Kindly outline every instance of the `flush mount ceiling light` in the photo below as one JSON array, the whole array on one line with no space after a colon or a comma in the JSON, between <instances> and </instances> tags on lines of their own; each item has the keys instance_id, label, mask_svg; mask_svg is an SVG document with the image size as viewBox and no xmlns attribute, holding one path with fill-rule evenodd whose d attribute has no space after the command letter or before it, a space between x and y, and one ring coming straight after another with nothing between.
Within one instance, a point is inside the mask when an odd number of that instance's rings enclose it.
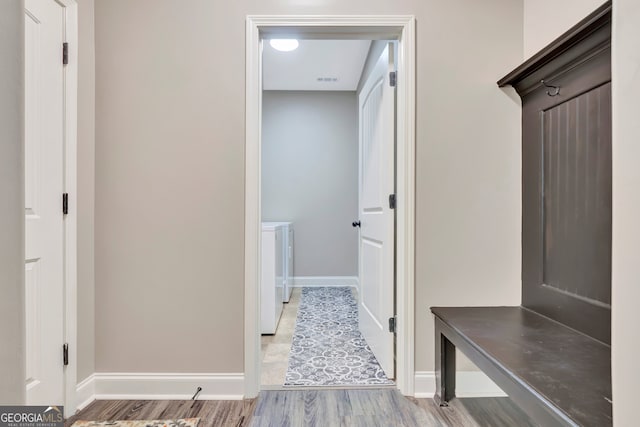
<instances>
[{"instance_id":1,"label":"flush mount ceiling light","mask_svg":"<svg viewBox=\"0 0 640 427\"><path fill-rule=\"evenodd\" d=\"M295 50L299 45L298 40L294 39L271 39L270 44L275 50L286 52Z\"/></svg>"}]
</instances>

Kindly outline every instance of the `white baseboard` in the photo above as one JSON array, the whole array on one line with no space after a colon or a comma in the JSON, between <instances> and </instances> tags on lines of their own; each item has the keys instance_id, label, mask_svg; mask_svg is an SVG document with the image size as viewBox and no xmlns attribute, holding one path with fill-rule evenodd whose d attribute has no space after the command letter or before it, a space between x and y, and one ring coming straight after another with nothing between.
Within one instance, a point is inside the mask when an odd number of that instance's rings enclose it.
<instances>
[{"instance_id":1,"label":"white baseboard","mask_svg":"<svg viewBox=\"0 0 640 427\"><path fill-rule=\"evenodd\" d=\"M233 374L193 374L139 373L94 373L78 384L76 390L77 409L81 410L95 400L187 400L191 398L198 387L202 387L198 400L241 400L244 395L244 377L243 373ZM456 373L456 396L461 398L470 397L505 397L505 393L483 373L478 371L461 371ZM415 398L432 398L435 393L435 373L428 371L415 372Z\"/></svg>"},{"instance_id":2,"label":"white baseboard","mask_svg":"<svg viewBox=\"0 0 640 427\"><path fill-rule=\"evenodd\" d=\"M244 396L244 374L240 373L226 374L186 374L164 373L96 373L77 385L77 401L82 402L77 409L81 409L94 400L187 400L192 398L198 387L202 387L202 391L198 395L198 400L241 400Z\"/></svg>"},{"instance_id":3,"label":"white baseboard","mask_svg":"<svg viewBox=\"0 0 640 427\"><path fill-rule=\"evenodd\" d=\"M359 280L357 276L296 276L294 279L294 287L354 287L359 290Z\"/></svg>"},{"instance_id":4,"label":"white baseboard","mask_svg":"<svg viewBox=\"0 0 640 427\"><path fill-rule=\"evenodd\" d=\"M435 372L427 371L418 371L415 373L414 388L414 398L432 398L435 394Z\"/></svg>"},{"instance_id":5,"label":"white baseboard","mask_svg":"<svg viewBox=\"0 0 640 427\"><path fill-rule=\"evenodd\" d=\"M78 411L83 409L95 400L95 381L94 374L91 375L76 385L76 403L77 401L76 410Z\"/></svg>"},{"instance_id":6,"label":"white baseboard","mask_svg":"<svg viewBox=\"0 0 640 427\"><path fill-rule=\"evenodd\" d=\"M456 373L456 396L461 398L478 397L503 397L507 396L493 381L482 372L478 371L460 371ZM428 371L418 371L415 375L415 392L414 394L416 398L432 398L435 393L435 373Z\"/></svg>"}]
</instances>

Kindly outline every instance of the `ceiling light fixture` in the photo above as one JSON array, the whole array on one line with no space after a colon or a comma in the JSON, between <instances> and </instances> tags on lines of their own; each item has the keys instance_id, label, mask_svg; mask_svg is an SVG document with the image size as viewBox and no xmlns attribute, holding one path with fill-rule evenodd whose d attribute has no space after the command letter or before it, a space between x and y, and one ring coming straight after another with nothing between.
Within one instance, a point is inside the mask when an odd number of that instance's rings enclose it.
<instances>
[{"instance_id":1,"label":"ceiling light fixture","mask_svg":"<svg viewBox=\"0 0 640 427\"><path fill-rule=\"evenodd\" d=\"M271 47L279 51L287 52L295 50L299 45L298 40L294 39L271 39L270 42Z\"/></svg>"}]
</instances>

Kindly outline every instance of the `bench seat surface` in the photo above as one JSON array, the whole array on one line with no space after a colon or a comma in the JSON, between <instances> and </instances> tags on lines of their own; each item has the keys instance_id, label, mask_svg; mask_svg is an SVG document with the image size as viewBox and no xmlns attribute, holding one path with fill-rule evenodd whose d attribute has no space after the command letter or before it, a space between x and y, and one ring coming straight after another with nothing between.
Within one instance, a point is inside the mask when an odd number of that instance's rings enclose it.
<instances>
[{"instance_id":1,"label":"bench seat surface","mask_svg":"<svg viewBox=\"0 0 640 427\"><path fill-rule=\"evenodd\" d=\"M522 307L432 307L431 311L476 349L492 358L495 363L510 372L582 425L606 426L612 424L611 385L611 366L610 347L600 342L529 310Z\"/></svg>"}]
</instances>

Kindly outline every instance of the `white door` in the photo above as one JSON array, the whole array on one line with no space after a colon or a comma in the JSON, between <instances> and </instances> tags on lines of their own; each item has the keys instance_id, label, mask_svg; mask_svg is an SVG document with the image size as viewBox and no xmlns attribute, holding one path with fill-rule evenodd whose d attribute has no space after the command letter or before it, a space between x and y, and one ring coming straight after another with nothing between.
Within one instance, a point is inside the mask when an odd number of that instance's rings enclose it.
<instances>
[{"instance_id":1,"label":"white door","mask_svg":"<svg viewBox=\"0 0 640 427\"><path fill-rule=\"evenodd\" d=\"M360 297L359 315L360 329L388 378L394 378L394 336L389 330L389 320L394 314L394 213L389 204L389 196L394 193L395 88L390 86L389 73L395 70L393 62L393 45L389 44L384 50L359 94L360 151L359 182L359 220L361 224L359 241Z\"/></svg>"},{"instance_id":2,"label":"white door","mask_svg":"<svg viewBox=\"0 0 640 427\"><path fill-rule=\"evenodd\" d=\"M25 240L25 268L26 356L26 404L63 405L64 393L63 370L63 287L64 283L63 256L63 223L62 204L63 182L63 75L62 52L64 25L63 8L53 0L25 0Z\"/></svg>"}]
</instances>

